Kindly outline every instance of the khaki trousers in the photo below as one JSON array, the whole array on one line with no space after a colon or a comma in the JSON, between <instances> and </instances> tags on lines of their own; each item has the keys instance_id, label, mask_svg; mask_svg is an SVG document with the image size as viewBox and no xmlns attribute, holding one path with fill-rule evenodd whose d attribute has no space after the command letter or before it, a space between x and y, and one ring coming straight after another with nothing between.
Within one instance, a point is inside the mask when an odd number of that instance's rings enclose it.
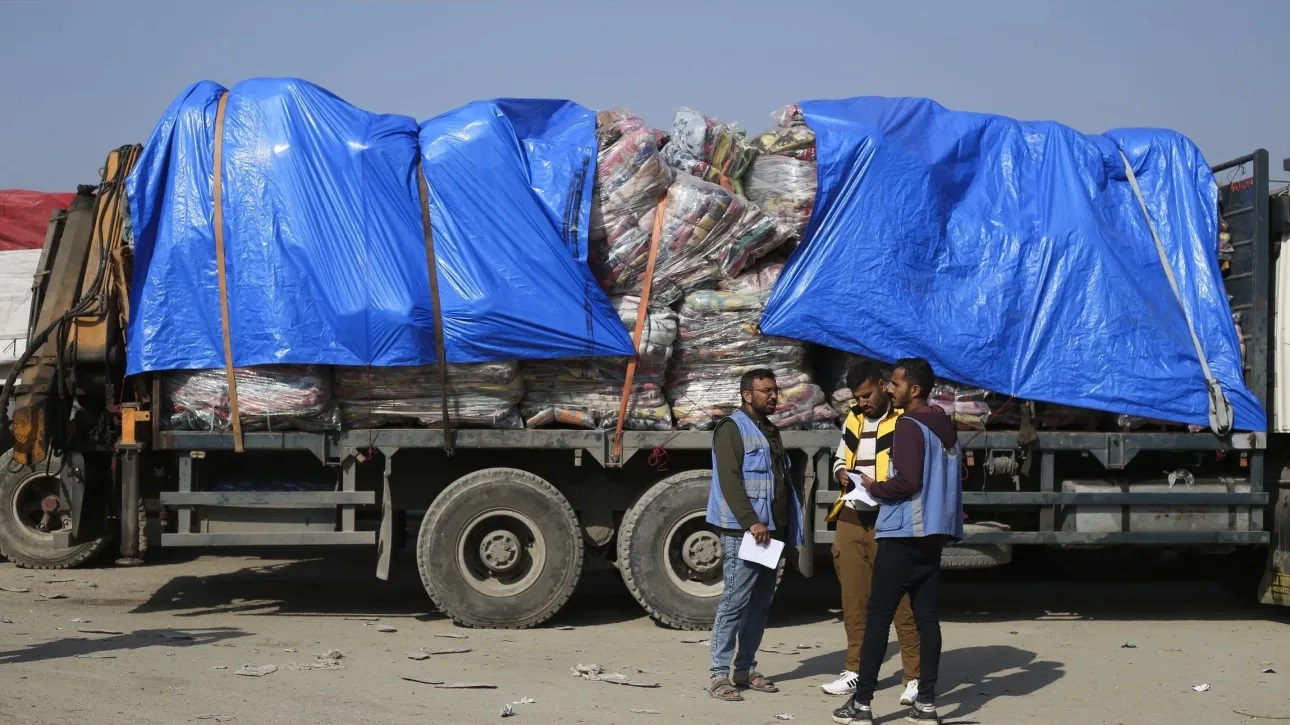
<instances>
[{"instance_id":1,"label":"khaki trousers","mask_svg":"<svg viewBox=\"0 0 1290 725\"><path fill-rule=\"evenodd\" d=\"M860 523L853 523L839 518L832 550L835 571L841 586L843 620L847 638L846 671L858 672L861 644L864 638L872 582L873 568L878 549L871 515L844 509L843 517L850 520L854 514L859 513ZM901 598L894 620L903 668L903 684L919 677L920 638L908 594Z\"/></svg>"}]
</instances>

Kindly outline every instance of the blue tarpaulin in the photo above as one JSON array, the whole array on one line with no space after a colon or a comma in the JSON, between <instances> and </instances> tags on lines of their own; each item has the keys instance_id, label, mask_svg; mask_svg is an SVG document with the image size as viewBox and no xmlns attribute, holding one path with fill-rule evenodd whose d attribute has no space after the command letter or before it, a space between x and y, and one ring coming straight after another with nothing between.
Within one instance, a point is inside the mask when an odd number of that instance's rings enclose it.
<instances>
[{"instance_id":1,"label":"blue tarpaulin","mask_svg":"<svg viewBox=\"0 0 1290 725\"><path fill-rule=\"evenodd\" d=\"M1052 122L1022 122L998 116L950 111L927 99L866 97L802 103L804 118L816 135L819 185L810 225L773 291L761 321L761 330L885 360L914 356L927 358L940 377L1023 398L1198 425L1209 424L1206 380L1186 321L1189 316L1212 372L1231 404L1237 430L1264 431L1267 414L1244 382L1239 344L1217 261L1217 184L1195 144L1176 132L1127 128L1089 136ZM1144 213L1128 182L1120 152L1128 157L1180 288L1182 304L1170 286Z\"/></svg>"},{"instance_id":2,"label":"blue tarpaulin","mask_svg":"<svg viewBox=\"0 0 1290 725\"><path fill-rule=\"evenodd\" d=\"M473 104L418 126L412 117L366 113L311 83L295 79L254 79L237 84L229 95L224 123L222 193L233 363L238 367L277 363L392 366L436 363L426 254L416 176L419 154L429 183L447 361L459 362L632 354L630 337L584 263L596 154L594 112L568 102L502 101ZM216 107L224 88L206 80L188 87L164 113L127 182L136 252L127 345L127 374L158 370L219 368L224 362L213 227L213 159Z\"/></svg>"}]
</instances>

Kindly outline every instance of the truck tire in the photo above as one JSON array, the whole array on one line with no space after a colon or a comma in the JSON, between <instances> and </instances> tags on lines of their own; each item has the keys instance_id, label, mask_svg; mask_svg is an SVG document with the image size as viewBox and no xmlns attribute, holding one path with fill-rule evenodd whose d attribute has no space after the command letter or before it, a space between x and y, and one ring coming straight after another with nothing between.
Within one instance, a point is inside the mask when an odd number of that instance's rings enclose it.
<instances>
[{"instance_id":1,"label":"truck tire","mask_svg":"<svg viewBox=\"0 0 1290 725\"><path fill-rule=\"evenodd\" d=\"M460 625L477 628L521 629L535 626L553 617L571 597L583 568L584 546L577 516L565 497L548 482L530 473L511 468L492 468L468 474L453 483L431 503L422 521L417 541L417 562L422 583L437 608Z\"/></svg>"},{"instance_id":2,"label":"truck tire","mask_svg":"<svg viewBox=\"0 0 1290 725\"><path fill-rule=\"evenodd\" d=\"M719 539L704 522L712 473L708 470L694 470L675 474L656 483L627 511L620 528L617 543L617 566L630 593L654 620L668 627L684 630L707 630L711 628L723 586L722 558ZM777 586L785 571L782 560L777 573Z\"/></svg>"},{"instance_id":3,"label":"truck tire","mask_svg":"<svg viewBox=\"0 0 1290 725\"><path fill-rule=\"evenodd\" d=\"M1007 544L965 544L945 547L942 552L942 569L978 569L995 567L1009 564L1012 559L1012 546ZM1005 531L1009 529L1006 525L994 522L965 524L965 533Z\"/></svg>"},{"instance_id":4,"label":"truck tire","mask_svg":"<svg viewBox=\"0 0 1290 725\"><path fill-rule=\"evenodd\" d=\"M41 532L37 527L40 520L40 500L49 492L58 493L57 476L45 472L43 463L38 469L22 465L13 460L12 451L6 451L0 458L0 554L19 567L48 570L73 568L82 565L108 548L114 538L110 533L65 548L55 545L53 533Z\"/></svg>"}]
</instances>

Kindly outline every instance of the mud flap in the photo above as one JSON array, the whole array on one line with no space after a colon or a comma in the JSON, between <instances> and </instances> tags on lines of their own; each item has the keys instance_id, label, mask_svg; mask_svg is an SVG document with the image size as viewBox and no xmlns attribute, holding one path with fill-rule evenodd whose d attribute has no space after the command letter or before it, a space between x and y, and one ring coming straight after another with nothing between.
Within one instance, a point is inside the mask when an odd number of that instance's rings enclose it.
<instances>
[{"instance_id":1,"label":"mud flap","mask_svg":"<svg viewBox=\"0 0 1290 725\"><path fill-rule=\"evenodd\" d=\"M391 492L390 479L392 468L392 459L398 448L382 450L384 461L382 501L382 514L378 537L378 561L376 574L377 578L384 581L388 580L392 554L393 538L393 505Z\"/></svg>"}]
</instances>

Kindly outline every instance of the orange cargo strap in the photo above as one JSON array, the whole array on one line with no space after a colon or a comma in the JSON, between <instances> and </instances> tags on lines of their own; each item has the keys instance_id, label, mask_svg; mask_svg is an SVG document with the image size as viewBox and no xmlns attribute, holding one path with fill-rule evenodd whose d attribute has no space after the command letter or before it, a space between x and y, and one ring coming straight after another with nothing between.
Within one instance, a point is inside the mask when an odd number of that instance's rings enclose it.
<instances>
[{"instance_id":1,"label":"orange cargo strap","mask_svg":"<svg viewBox=\"0 0 1290 725\"><path fill-rule=\"evenodd\" d=\"M621 462L624 427L629 405L650 298L667 197L665 195L657 204L648 253L647 264L637 311L633 339L633 356L629 359L617 418L611 458L616 462Z\"/></svg>"},{"instance_id":2,"label":"orange cargo strap","mask_svg":"<svg viewBox=\"0 0 1290 725\"><path fill-rule=\"evenodd\" d=\"M222 147L225 113L229 95L226 90L220 97L216 114L213 159L213 198L214 202L213 225L225 363L234 446L235 452L244 452L243 432L240 417L240 409L232 350L223 223L222 194Z\"/></svg>"},{"instance_id":3,"label":"orange cargo strap","mask_svg":"<svg viewBox=\"0 0 1290 725\"><path fill-rule=\"evenodd\" d=\"M442 404L442 418L444 429L444 450L450 457L454 452L454 434L449 412L449 392L447 382L447 370L443 323L441 311L436 258L434 248L428 186L418 158L416 171L427 260L436 349Z\"/></svg>"}]
</instances>

